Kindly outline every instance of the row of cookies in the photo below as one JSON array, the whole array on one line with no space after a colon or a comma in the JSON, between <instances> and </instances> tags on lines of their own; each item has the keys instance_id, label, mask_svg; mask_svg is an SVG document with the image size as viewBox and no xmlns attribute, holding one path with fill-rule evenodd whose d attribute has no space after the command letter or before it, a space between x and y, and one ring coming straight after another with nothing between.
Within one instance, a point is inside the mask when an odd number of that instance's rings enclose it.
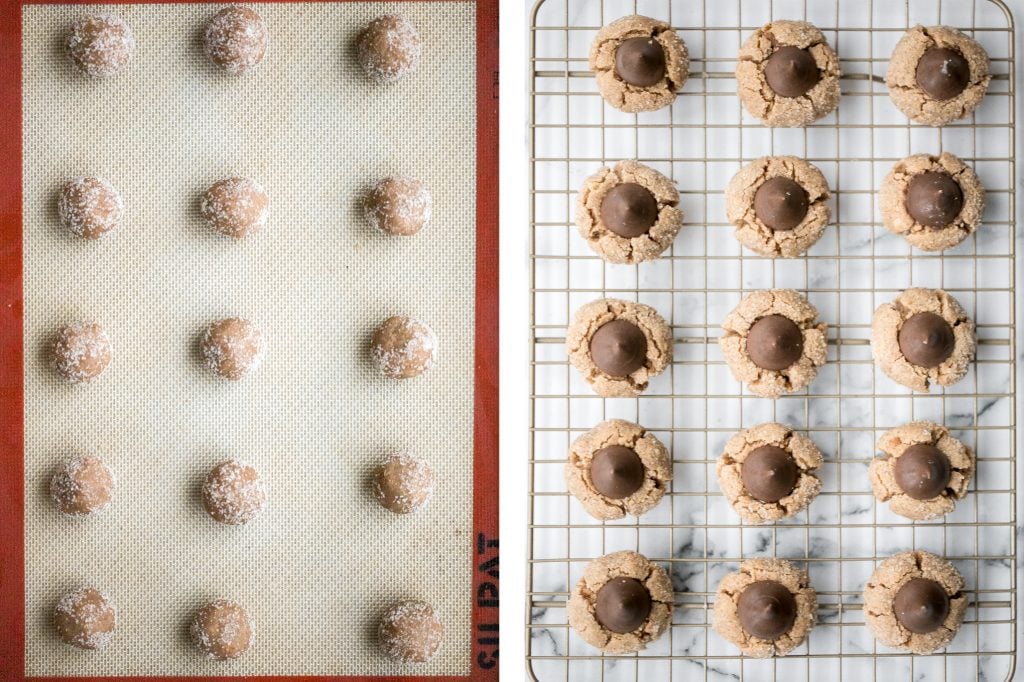
<instances>
[{"instance_id":1,"label":"row of cookies","mask_svg":"<svg viewBox=\"0 0 1024 682\"><path fill-rule=\"evenodd\" d=\"M919 654L931 653L948 645L957 633L969 604L963 577L952 563L926 551L916 550L899 553L880 561L862 591L864 621L878 642L886 646ZM661 566L635 551L618 551L590 561L567 601L568 621L585 642L610 654L639 652L671 627L674 598L671 579ZM818 598L806 572L783 558L758 558L741 561L738 571L724 576L718 584L712 610L711 625L720 636L737 646L743 655L760 658L785 655L803 643L818 620Z\"/></svg>"},{"instance_id":2,"label":"row of cookies","mask_svg":"<svg viewBox=\"0 0 1024 682\"><path fill-rule=\"evenodd\" d=\"M840 59L817 27L805 21L777 20L758 29L744 41L737 56L735 74L738 96L749 113L769 126L788 127L805 126L832 113L840 104ZM893 49L885 80L893 103L913 121L938 127L967 116L982 102L991 80L989 58L981 44L955 28L944 26L925 27L918 25L908 30ZM629 113L653 111L672 105L689 76L690 55L684 41L667 22L632 14L613 21L599 31L591 47L589 61L602 96L611 106Z\"/></svg>"}]
</instances>

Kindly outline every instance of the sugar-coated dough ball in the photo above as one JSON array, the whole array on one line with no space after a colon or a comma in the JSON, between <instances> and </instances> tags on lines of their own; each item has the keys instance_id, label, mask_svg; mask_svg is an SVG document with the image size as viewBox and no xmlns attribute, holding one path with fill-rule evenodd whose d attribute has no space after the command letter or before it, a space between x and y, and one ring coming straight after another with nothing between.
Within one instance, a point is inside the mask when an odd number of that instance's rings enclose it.
<instances>
[{"instance_id":1,"label":"sugar-coated dough ball","mask_svg":"<svg viewBox=\"0 0 1024 682\"><path fill-rule=\"evenodd\" d=\"M384 321L373 334L371 341L372 356L386 377L398 379L405 379L421 375L433 366L436 358L437 341L434 332L423 322L407 316L393 316Z\"/></svg>"},{"instance_id":2,"label":"sugar-coated dough ball","mask_svg":"<svg viewBox=\"0 0 1024 682\"><path fill-rule=\"evenodd\" d=\"M425 505L430 499L433 489L435 477L432 467L425 461L407 454L397 454L389 457L375 470L373 481L373 491L376 498L381 505L390 511L401 514L409 513Z\"/></svg>"},{"instance_id":3,"label":"sugar-coated dough ball","mask_svg":"<svg viewBox=\"0 0 1024 682\"><path fill-rule=\"evenodd\" d=\"M57 633L64 642L83 649L101 649L106 647L112 638L116 626L117 610L108 596L93 588L82 588L65 594L60 598L55 608L54 623Z\"/></svg>"},{"instance_id":4,"label":"sugar-coated dough ball","mask_svg":"<svg viewBox=\"0 0 1024 682\"><path fill-rule=\"evenodd\" d=\"M415 70L419 62L422 50L422 44L420 36L414 27L402 16L395 14L388 14L373 20L358 34L356 42L357 58L364 71L372 78L381 82L391 82L399 80Z\"/></svg>"},{"instance_id":5,"label":"sugar-coated dough ball","mask_svg":"<svg viewBox=\"0 0 1024 682\"><path fill-rule=\"evenodd\" d=\"M440 645L443 634L443 625L430 605L421 601L403 601L390 606L382 617L379 629L379 641L382 652L389 658L402 662L424 662L433 657Z\"/></svg>"},{"instance_id":6,"label":"sugar-coated dough ball","mask_svg":"<svg viewBox=\"0 0 1024 682\"><path fill-rule=\"evenodd\" d=\"M269 198L265 190L256 182L246 178L232 177L217 182L204 193L200 208L204 220L214 229L222 233L236 238L240 238L265 225L268 212Z\"/></svg>"},{"instance_id":7,"label":"sugar-coated dough ball","mask_svg":"<svg viewBox=\"0 0 1024 682\"><path fill-rule=\"evenodd\" d=\"M121 71L129 61L134 50L135 44L131 30L121 18L108 13L102 13L79 18L72 25L66 44L69 57L72 63L85 74L95 77L109 77Z\"/></svg>"},{"instance_id":8,"label":"sugar-coated dough ball","mask_svg":"<svg viewBox=\"0 0 1024 682\"><path fill-rule=\"evenodd\" d=\"M78 177L65 184L61 190L58 200L58 214L63 225L74 234L89 239L97 239L118 227L122 219L124 211L123 201L117 190L106 180L96 177Z\"/></svg>"},{"instance_id":9,"label":"sugar-coated dough ball","mask_svg":"<svg viewBox=\"0 0 1024 682\"><path fill-rule=\"evenodd\" d=\"M196 646L210 658L218 660L227 660L239 657L251 647L253 636L252 627L246 610L239 604L230 600L218 599L204 605L196 612L190 627L191 636Z\"/></svg>"},{"instance_id":10,"label":"sugar-coated dough ball","mask_svg":"<svg viewBox=\"0 0 1024 682\"><path fill-rule=\"evenodd\" d=\"M89 516L97 514L107 509L111 503L115 485L115 480L112 473L100 459L92 456L76 456L64 463L51 479L50 488L51 496L57 507L62 513L73 516Z\"/></svg>"},{"instance_id":11,"label":"sugar-coated dough ball","mask_svg":"<svg viewBox=\"0 0 1024 682\"><path fill-rule=\"evenodd\" d=\"M248 7L237 5L233 5L221 9L210 19L205 32L205 47L207 55L215 64L231 74L241 74L250 70L260 63L266 52L268 41L268 34L264 21L256 11Z\"/></svg>"},{"instance_id":12,"label":"sugar-coated dough ball","mask_svg":"<svg viewBox=\"0 0 1024 682\"><path fill-rule=\"evenodd\" d=\"M100 375L110 363L112 356L111 343L105 331L98 324L87 322L76 322L59 330L51 344L51 366L69 383L76 384L90 381Z\"/></svg>"},{"instance_id":13,"label":"sugar-coated dough ball","mask_svg":"<svg viewBox=\"0 0 1024 682\"><path fill-rule=\"evenodd\" d=\"M240 318L226 318L213 323L206 330L202 338L202 353L207 367L222 377L231 380L239 380L258 367L265 352L265 344L262 332L253 322Z\"/></svg>"},{"instance_id":14,"label":"sugar-coated dough ball","mask_svg":"<svg viewBox=\"0 0 1024 682\"><path fill-rule=\"evenodd\" d=\"M243 524L255 518L266 507L267 497L265 484L254 467L236 460L228 460L217 465L208 473L202 488L202 495L204 507L211 517L221 523L235 525Z\"/></svg>"},{"instance_id":15,"label":"sugar-coated dough ball","mask_svg":"<svg viewBox=\"0 0 1024 682\"><path fill-rule=\"evenodd\" d=\"M364 198L364 212L367 219L376 229L389 234L404 236L414 235L430 222L432 211L432 197L426 186L418 179L401 177L388 177L377 182Z\"/></svg>"}]
</instances>

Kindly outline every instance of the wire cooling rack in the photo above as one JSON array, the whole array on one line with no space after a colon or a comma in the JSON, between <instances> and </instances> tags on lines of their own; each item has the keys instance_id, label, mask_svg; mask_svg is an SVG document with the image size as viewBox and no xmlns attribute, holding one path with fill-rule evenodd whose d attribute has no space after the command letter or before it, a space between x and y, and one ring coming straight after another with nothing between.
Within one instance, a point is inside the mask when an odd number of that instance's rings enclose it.
<instances>
[{"instance_id":1,"label":"wire cooling rack","mask_svg":"<svg viewBox=\"0 0 1024 682\"><path fill-rule=\"evenodd\" d=\"M1012 15L1002 1L771 0L539 0L532 16L531 93L531 426L527 651L530 672L537 680L788 680L833 679L928 680L1011 679L1015 667L1016 615L1015 537L1014 38ZM756 27L778 18L805 19L820 27L842 61L842 99L837 112L803 129L769 129L745 113L735 93L733 71L740 44ZM745 294L762 288L793 288L805 293L829 327L829 360L808 390L773 401L753 396L732 378L717 347L721 321ZM741 249L724 217L723 189L734 172L756 157L773 154L802 155L823 171L833 192L833 223L805 258L771 260ZM605 265L580 238L573 222L576 191L597 168L633 157L671 176L680 188L686 224L671 250L656 261L633 266ZM869 343L872 311L909 286L942 287L956 297L978 322L978 358L963 382L919 396L891 381L872 365ZM878 561L913 547L948 557L965 577L970 606L960 632L948 648L931 656L914 656L876 644L863 622L861 589ZM672 628L643 652L626 656L601 655L568 627L565 603L588 560L622 548L640 551L670 570L676 593ZM824 452L823 491L805 512L773 526L744 526L719 492L714 467L725 441L737 430L774 419L806 432ZM661 505L639 519L597 522L566 491L562 472L570 442L605 418L634 420L655 433L672 451L676 478ZM819 599L819 622L802 646L780 659L746 659L709 627L717 582L745 557L784 556L807 568ZM939 129L911 124L890 102L884 80L889 54L905 29L916 24L957 26L982 43L990 55L994 76L987 98L971 117ZM651 304L669 321L675 336L675 362L638 398L603 399L594 394L567 362L563 337L578 306L607 295ZM905 155L954 152L977 170L988 192L984 226L962 245L938 254L916 251L880 225L875 190L892 165ZM894 514L873 499L866 469L882 431L917 418L942 422L978 453L977 472L968 496L943 520L915 523ZM632 12L664 19L676 27L690 51L691 75L673 107L652 113L624 114L602 103L586 58L598 28Z\"/></svg>"}]
</instances>

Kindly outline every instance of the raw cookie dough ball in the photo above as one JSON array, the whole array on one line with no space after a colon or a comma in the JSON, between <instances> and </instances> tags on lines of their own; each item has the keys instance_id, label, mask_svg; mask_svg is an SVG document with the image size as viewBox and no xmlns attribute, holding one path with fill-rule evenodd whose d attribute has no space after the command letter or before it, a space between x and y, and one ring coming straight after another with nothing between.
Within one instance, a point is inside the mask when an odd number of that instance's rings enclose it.
<instances>
[{"instance_id":1,"label":"raw cookie dough ball","mask_svg":"<svg viewBox=\"0 0 1024 682\"><path fill-rule=\"evenodd\" d=\"M400 15L390 14L375 19L362 29L356 38L356 53L358 62L368 76L377 81L386 83L400 80L415 70L421 57L422 45L420 36L410 22Z\"/></svg>"},{"instance_id":2,"label":"raw cookie dough ball","mask_svg":"<svg viewBox=\"0 0 1024 682\"><path fill-rule=\"evenodd\" d=\"M437 340L433 330L424 323L414 318L406 316L393 316L384 321L373 334L371 341L371 354L386 378L405 379L421 375L433 367L436 359L437 347Z\"/></svg>"},{"instance_id":3,"label":"raw cookie dough ball","mask_svg":"<svg viewBox=\"0 0 1024 682\"><path fill-rule=\"evenodd\" d=\"M112 356L111 343L105 331L98 324L86 322L77 322L60 329L51 343L51 365L64 380L72 384L88 382L100 375L110 363Z\"/></svg>"},{"instance_id":4,"label":"raw cookie dough ball","mask_svg":"<svg viewBox=\"0 0 1024 682\"><path fill-rule=\"evenodd\" d=\"M107 595L93 588L82 588L64 594L57 603L54 614L54 623L57 633L64 642L79 648L92 650L105 648L112 638L116 625L117 611Z\"/></svg>"},{"instance_id":5,"label":"raw cookie dough ball","mask_svg":"<svg viewBox=\"0 0 1024 682\"><path fill-rule=\"evenodd\" d=\"M124 212L123 200L117 190L106 180L96 177L78 177L65 184L61 190L58 200L58 214L63 225L74 234L89 239L96 239L108 233L119 226Z\"/></svg>"},{"instance_id":6,"label":"raw cookie dough ball","mask_svg":"<svg viewBox=\"0 0 1024 682\"><path fill-rule=\"evenodd\" d=\"M265 225L268 212L269 198L265 190L256 182L246 178L233 177L218 181L204 193L200 208L203 218L214 230L235 238L240 238Z\"/></svg>"},{"instance_id":7,"label":"raw cookie dough ball","mask_svg":"<svg viewBox=\"0 0 1024 682\"><path fill-rule=\"evenodd\" d=\"M378 502L385 508L395 513L406 514L416 510L427 504L432 494L435 477L432 467L426 462L418 458L405 454L397 454L389 457L375 470L373 480L373 493Z\"/></svg>"},{"instance_id":8,"label":"raw cookie dough ball","mask_svg":"<svg viewBox=\"0 0 1024 682\"><path fill-rule=\"evenodd\" d=\"M90 456L76 456L64 463L51 479L50 494L59 510L66 515L83 517L95 515L107 509L111 503L115 482L112 473L100 459Z\"/></svg>"},{"instance_id":9,"label":"raw cookie dough ball","mask_svg":"<svg viewBox=\"0 0 1024 682\"><path fill-rule=\"evenodd\" d=\"M213 323L206 329L201 342L203 356L207 367L221 377L231 380L239 380L258 367L265 352L265 343L262 332L253 322L240 318L226 318Z\"/></svg>"},{"instance_id":10,"label":"raw cookie dough ball","mask_svg":"<svg viewBox=\"0 0 1024 682\"><path fill-rule=\"evenodd\" d=\"M209 58L219 67L231 74L241 74L250 70L260 63L266 52L268 41L268 34L262 18L255 10L245 6L233 5L221 9L209 20L205 32L205 51Z\"/></svg>"},{"instance_id":11,"label":"raw cookie dough ball","mask_svg":"<svg viewBox=\"0 0 1024 682\"><path fill-rule=\"evenodd\" d=\"M404 236L414 235L430 222L432 211L432 197L426 186L418 179L401 177L388 177L377 182L364 198L364 212L367 219L376 229L388 234Z\"/></svg>"},{"instance_id":12,"label":"raw cookie dough ball","mask_svg":"<svg viewBox=\"0 0 1024 682\"><path fill-rule=\"evenodd\" d=\"M217 465L209 472L202 487L202 495L204 508L214 520L224 524L237 525L247 523L264 510L267 500L265 484L254 467L236 460L228 460Z\"/></svg>"},{"instance_id":13,"label":"raw cookie dough ball","mask_svg":"<svg viewBox=\"0 0 1024 682\"><path fill-rule=\"evenodd\" d=\"M190 632L194 643L209 659L226 660L237 658L246 652L252 644L253 634L249 617L245 609L238 603L224 599L219 599L203 605L196 613L191 623Z\"/></svg>"},{"instance_id":14,"label":"raw cookie dough ball","mask_svg":"<svg viewBox=\"0 0 1024 682\"><path fill-rule=\"evenodd\" d=\"M131 30L121 18L108 13L101 13L80 18L73 23L66 42L68 55L73 65L86 74L93 77L106 77L114 75L123 69L131 58L135 45Z\"/></svg>"},{"instance_id":15,"label":"raw cookie dough ball","mask_svg":"<svg viewBox=\"0 0 1024 682\"><path fill-rule=\"evenodd\" d=\"M433 608L427 603L420 601L403 601L390 606L382 616L379 628L379 643L383 654L389 658L405 663L412 662L426 662L434 656L440 645L443 635L443 626Z\"/></svg>"}]
</instances>

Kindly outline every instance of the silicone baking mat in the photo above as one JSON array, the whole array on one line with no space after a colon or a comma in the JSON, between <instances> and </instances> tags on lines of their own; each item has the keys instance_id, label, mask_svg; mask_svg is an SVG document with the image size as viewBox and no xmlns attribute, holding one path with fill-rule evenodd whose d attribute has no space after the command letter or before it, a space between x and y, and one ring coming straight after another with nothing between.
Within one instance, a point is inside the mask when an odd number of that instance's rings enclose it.
<instances>
[{"instance_id":1,"label":"silicone baking mat","mask_svg":"<svg viewBox=\"0 0 1024 682\"><path fill-rule=\"evenodd\" d=\"M530 68L532 108L532 400L527 644L530 671L537 680L914 680L1012 679L1016 653L1015 334L1015 39L1011 11L999 1L865 0L542 0L534 6ZM769 129L742 110L733 76L739 45L757 28L774 19L806 19L821 28L842 62L841 99L837 112L803 129ZM829 359L808 389L773 401L756 397L732 377L717 344L724 316L747 294L764 288L793 288L805 294L829 328ZM686 219L673 248L658 260L634 266L607 265L588 248L572 222L576 193L588 176L604 165L635 157L676 181ZM978 323L978 358L963 382L917 395L889 380L872 362L869 344L872 311L909 286L942 287L958 299ZM833 192L832 222L805 258L771 260L741 248L725 218L724 187L735 172L758 156L783 154L802 156L822 170ZM965 577L970 603L965 622L951 645L933 656L914 656L878 645L864 625L861 590L880 559L914 547L949 557ZM622 549L641 551L670 571L676 592L672 628L643 652L627 656L604 655L584 642L567 624L565 603L589 560ZM562 472L570 441L609 417L636 421L656 434L672 451L676 476L662 504L641 518L602 523L592 519L566 491ZM747 557L785 556L807 569L819 597L819 622L803 645L781 659L747 659L709 627L717 582ZM913 124L891 103L883 80L890 53L905 29L916 24L957 26L979 41L991 55L994 78L985 100L971 117L939 129ZM714 468L726 440L737 430L766 421L782 421L807 434L823 452L822 493L797 517L766 526L744 525L722 497ZM563 336L578 307L603 295L638 301L654 306L673 327L676 361L639 398L601 399L567 362ZM934 254L914 250L881 226L876 191L894 162L912 153L939 153L946 149L973 165L989 193L983 226L957 248ZM930 419L947 425L979 454L977 472L968 494L944 520L913 523L873 500L866 470L884 430L915 419ZM624 114L603 103L586 58L599 27L633 12L671 22L690 49L690 76L673 106L647 114Z\"/></svg>"},{"instance_id":2,"label":"silicone baking mat","mask_svg":"<svg viewBox=\"0 0 1024 682\"><path fill-rule=\"evenodd\" d=\"M24 604L10 607L17 643L4 642L3 670L15 676L416 675L493 678L496 674L497 539L493 473L496 449L496 374L476 360L496 353L495 200L479 201L476 187L493 185L496 149L493 127L495 54L484 42L496 29L496 2L427 2L259 3L271 39L267 55L253 74L237 79L218 73L202 52L201 31L217 4L25 5L20 8L21 220L5 213L5 312L22 305L11 281L22 266L23 336L3 348L23 352L24 448L16 448L19 424L5 423L10 445L4 486L23 486ZM132 27L137 47L127 72L103 82L82 77L67 64L60 45L73 18L98 10L114 11ZM362 76L350 49L357 30L373 18L397 10L421 32L425 51L417 73L395 85L377 86ZM428 375L405 383L384 380L368 359L368 336L378 322L399 312L426 320L439 335L439 363ZM269 485L267 512L243 527L221 527L204 514L196 494L206 470L228 456L253 462ZM372 182L390 173L420 177L435 198L432 224L413 239L386 238L365 224L358 200ZM124 196L127 218L120 231L89 244L64 232L54 216L56 191L76 174L108 178ZM81 522L57 515L45 489L56 464L73 452L101 455L118 478L115 502L107 513ZM237 384L211 378L196 355L197 334L214 318L246 316L263 327L269 350L259 371ZM429 663L413 666L390 663L377 650L376 623L389 602L419 598L436 606L446 629L442 647ZM215 179L236 174L258 179L272 198L267 227L239 242L212 233L197 214L198 197ZM100 321L113 339L114 361L102 378L71 388L54 379L42 350L58 325L77 319ZM107 650L83 653L58 641L50 619L58 595L82 584L108 591L119 610L118 632ZM218 596L245 604L255 625L255 645L240 659L217 664L198 655L187 638L187 621L201 602ZM428 508L399 517L376 505L366 484L372 466L390 451L416 452L434 465L438 482ZM20 543L5 548L5 579L15 575ZM20 406L17 381L5 382L10 409Z\"/></svg>"}]
</instances>

